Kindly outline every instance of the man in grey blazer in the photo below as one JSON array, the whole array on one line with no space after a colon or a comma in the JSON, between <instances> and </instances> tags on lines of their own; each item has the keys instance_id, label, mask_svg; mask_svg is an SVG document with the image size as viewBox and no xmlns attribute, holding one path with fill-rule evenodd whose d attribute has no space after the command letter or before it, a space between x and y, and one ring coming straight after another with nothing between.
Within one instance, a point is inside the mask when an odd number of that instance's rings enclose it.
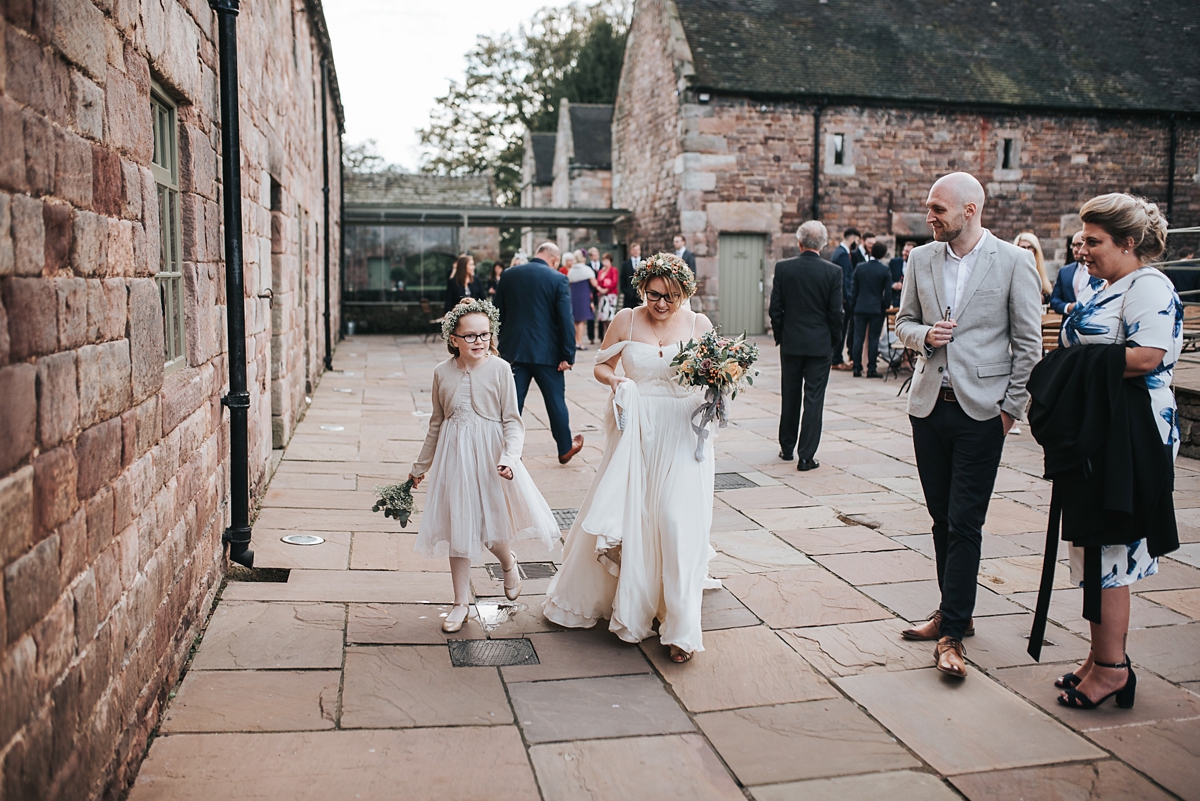
<instances>
[{"instance_id":1,"label":"man in grey blazer","mask_svg":"<svg viewBox=\"0 0 1200 801\"><path fill-rule=\"evenodd\" d=\"M1006 435L1016 419L1023 419L1028 400L1027 381L1041 354L1041 289L1032 254L998 239L981 225L985 196L981 183L967 173L953 173L940 178L929 191L927 220L937 240L912 250L895 329L900 340L918 354L908 404L918 470L932 523L941 604L926 623L902 632L907 639L936 640L935 661L940 671L962 678L966 675L962 637L972 635L982 530Z\"/></svg>"}]
</instances>

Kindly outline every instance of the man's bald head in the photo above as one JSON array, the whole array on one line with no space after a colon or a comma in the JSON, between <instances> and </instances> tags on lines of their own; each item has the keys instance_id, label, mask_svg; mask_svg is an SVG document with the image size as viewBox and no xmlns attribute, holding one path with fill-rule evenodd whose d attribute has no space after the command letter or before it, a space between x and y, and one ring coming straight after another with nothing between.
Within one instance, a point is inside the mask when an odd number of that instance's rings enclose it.
<instances>
[{"instance_id":1,"label":"man's bald head","mask_svg":"<svg viewBox=\"0 0 1200 801\"><path fill-rule=\"evenodd\" d=\"M965 172L955 172L944 176L936 181L930 191L931 197L936 193L948 200L954 201L960 208L964 208L968 204L975 204L976 214L981 212L985 202L985 192L983 187L975 177Z\"/></svg>"},{"instance_id":2,"label":"man's bald head","mask_svg":"<svg viewBox=\"0 0 1200 801\"><path fill-rule=\"evenodd\" d=\"M545 242L539 246L534 256L543 260L552 268L557 268L560 258L560 249L554 242Z\"/></svg>"},{"instance_id":3,"label":"man's bald head","mask_svg":"<svg viewBox=\"0 0 1200 801\"><path fill-rule=\"evenodd\" d=\"M982 221L981 214L985 201L984 188L977 179L965 172L955 172L939 178L931 187L926 205L928 210L927 222L933 230L936 240L950 243L977 242L982 232Z\"/></svg>"}]
</instances>

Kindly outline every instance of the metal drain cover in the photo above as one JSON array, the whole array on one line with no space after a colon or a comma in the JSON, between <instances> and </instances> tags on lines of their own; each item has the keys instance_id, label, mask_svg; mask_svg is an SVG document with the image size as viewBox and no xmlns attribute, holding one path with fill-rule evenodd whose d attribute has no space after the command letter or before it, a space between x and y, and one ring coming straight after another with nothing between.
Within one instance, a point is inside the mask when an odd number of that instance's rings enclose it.
<instances>
[{"instance_id":1,"label":"metal drain cover","mask_svg":"<svg viewBox=\"0 0 1200 801\"><path fill-rule=\"evenodd\" d=\"M579 509L553 509L552 513L561 530L569 530L573 524L578 513Z\"/></svg>"},{"instance_id":2,"label":"metal drain cover","mask_svg":"<svg viewBox=\"0 0 1200 801\"><path fill-rule=\"evenodd\" d=\"M521 562L519 565L521 578L527 580L550 578L556 574L557 566L552 562ZM487 563L485 568L490 576L495 580L500 581L504 580L503 570L498 563Z\"/></svg>"},{"instance_id":3,"label":"metal drain cover","mask_svg":"<svg viewBox=\"0 0 1200 801\"><path fill-rule=\"evenodd\" d=\"M536 665L540 663L530 639L520 638L518 639L472 640L449 640L448 645L453 667L490 667Z\"/></svg>"},{"instance_id":4,"label":"metal drain cover","mask_svg":"<svg viewBox=\"0 0 1200 801\"><path fill-rule=\"evenodd\" d=\"M322 537L306 534L292 534L281 537L281 541L287 544L305 546L319 545L325 541Z\"/></svg>"},{"instance_id":5,"label":"metal drain cover","mask_svg":"<svg viewBox=\"0 0 1200 801\"><path fill-rule=\"evenodd\" d=\"M727 473L716 473L714 490L718 491L759 487L756 483L735 472L729 472Z\"/></svg>"}]
</instances>

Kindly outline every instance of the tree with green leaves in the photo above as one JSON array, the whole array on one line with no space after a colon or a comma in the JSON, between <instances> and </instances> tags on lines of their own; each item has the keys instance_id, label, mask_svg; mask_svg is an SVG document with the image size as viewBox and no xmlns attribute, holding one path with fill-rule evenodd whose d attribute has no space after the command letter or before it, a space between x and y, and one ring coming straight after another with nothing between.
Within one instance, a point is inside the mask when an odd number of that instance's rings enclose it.
<instances>
[{"instance_id":1,"label":"tree with green leaves","mask_svg":"<svg viewBox=\"0 0 1200 801\"><path fill-rule=\"evenodd\" d=\"M543 8L515 33L478 37L476 45L467 55L468 66L463 82L452 81L446 94L438 98L428 126L419 132L425 151L422 162L423 171L449 175L491 173L501 205L516 204L519 199L524 130L551 131L556 129L558 104L563 97L574 103L611 103L615 100L623 57L630 7L628 0L603 0L590 6L578 2L563 8Z\"/></svg>"}]
</instances>

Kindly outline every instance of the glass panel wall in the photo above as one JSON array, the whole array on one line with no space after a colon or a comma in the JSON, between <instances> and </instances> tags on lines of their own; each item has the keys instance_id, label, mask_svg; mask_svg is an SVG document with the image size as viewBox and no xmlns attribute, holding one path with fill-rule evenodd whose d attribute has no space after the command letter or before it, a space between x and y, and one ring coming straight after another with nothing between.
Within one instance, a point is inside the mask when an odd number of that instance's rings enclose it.
<instances>
[{"instance_id":1,"label":"glass panel wall","mask_svg":"<svg viewBox=\"0 0 1200 801\"><path fill-rule=\"evenodd\" d=\"M433 308L440 310L444 299L446 284L459 251L459 229L454 227L414 226L380 226L346 225L345 230L345 282L343 292L343 303L406 303L419 304L422 299L429 301Z\"/></svg>"}]
</instances>

